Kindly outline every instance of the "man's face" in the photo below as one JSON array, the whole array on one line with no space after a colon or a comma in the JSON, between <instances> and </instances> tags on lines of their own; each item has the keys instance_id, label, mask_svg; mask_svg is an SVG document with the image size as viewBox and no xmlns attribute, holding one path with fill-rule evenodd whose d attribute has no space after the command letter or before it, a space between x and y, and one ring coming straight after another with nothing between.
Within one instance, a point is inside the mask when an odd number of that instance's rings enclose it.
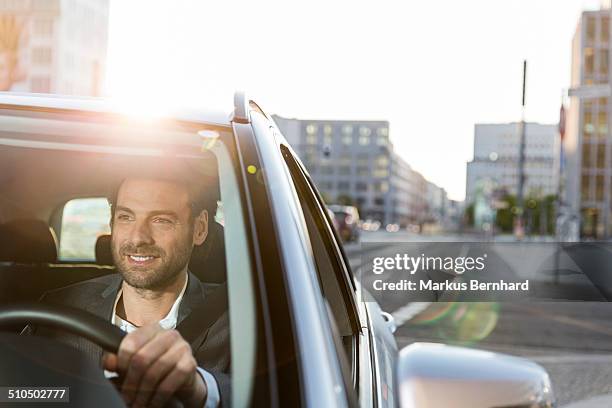
<instances>
[{"instance_id":1,"label":"man's face","mask_svg":"<svg viewBox=\"0 0 612 408\"><path fill-rule=\"evenodd\" d=\"M118 269L127 283L136 288L154 290L163 288L172 282L187 267L194 244L199 245L204 241L207 231L207 215L205 211L193 221L191 214L189 194L186 187L167 181L151 179L126 179L120 187L115 204L111 243L113 258Z\"/></svg>"}]
</instances>

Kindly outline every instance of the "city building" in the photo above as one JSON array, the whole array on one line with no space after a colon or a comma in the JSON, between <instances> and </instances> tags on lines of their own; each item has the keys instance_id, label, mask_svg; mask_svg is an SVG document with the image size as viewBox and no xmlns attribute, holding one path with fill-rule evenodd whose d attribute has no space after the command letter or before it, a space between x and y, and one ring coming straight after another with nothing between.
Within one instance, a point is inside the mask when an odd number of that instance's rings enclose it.
<instances>
[{"instance_id":1,"label":"city building","mask_svg":"<svg viewBox=\"0 0 612 408\"><path fill-rule=\"evenodd\" d=\"M449 231L460 232L460 231L464 224L464 218L465 214L464 201L458 201L449 199L446 206L445 211L445 216L443 222L442 227L445 231Z\"/></svg>"},{"instance_id":2,"label":"city building","mask_svg":"<svg viewBox=\"0 0 612 408\"><path fill-rule=\"evenodd\" d=\"M393 146L389 139L389 122L383 121L300 120L274 116L274 120L289 143L301 159L317 186L328 203L352 203L359 208L362 219L371 219L386 224L396 223L404 226L423 222L427 215L427 182L421 174L415 171L393 150Z\"/></svg>"},{"instance_id":3,"label":"city building","mask_svg":"<svg viewBox=\"0 0 612 408\"><path fill-rule=\"evenodd\" d=\"M600 239L609 238L612 233L611 201L612 191L612 159L611 155L612 137L609 122L611 112L610 101L610 54L611 50L610 31L610 8L603 8L600 10L583 12L579 20L572 43L572 62L570 100L566 123L566 130L563 144L565 157L564 172L563 215L569 219L575 219L579 224L580 235Z\"/></svg>"},{"instance_id":4,"label":"city building","mask_svg":"<svg viewBox=\"0 0 612 408\"><path fill-rule=\"evenodd\" d=\"M427 221L436 223L442 225L446 219L448 214L448 209L450 205L446 190L443 188L431 182L427 181L426 183L427 195L426 201L427 205Z\"/></svg>"},{"instance_id":5,"label":"city building","mask_svg":"<svg viewBox=\"0 0 612 408\"><path fill-rule=\"evenodd\" d=\"M94 96L101 94L105 75L109 12L109 0L0 0L0 91L8 91L67 94Z\"/></svg>"},{"instance_id":6,"label":"city building","mask_svg":"<svg viewBox=\"0 0 612 408\"><path fill-rule=\"evenodd\" d=\"M413 169L405 160L395 153L392 153L392 170L389 182L391 186L391 211L390 218L393 223L397 223L401 225L420 224L426 220L428 207L427 200L427 187L428 183L424 177L418 172Z\"/></svg>"},{"instance_id":7,"label":"city building","mask_svg":"<svg viewBox=\"0 0 612 408\"><path fill-rule=\"evenodd\" d=\"M474 136L474 155L473 160L467 163L466 198L466 203L473 203L477 195L481 194L484 189L516 195L518 191L519 173L519 152L521 132L521 123L508 123L506 124L476 124ZM525 163L524 167L525 181L523 193L525 197L544 197L548 195L554 195L558 193L559 155L558 129L556 125L552 125L533 123L526 123Z\"/></svg>"}]
</instances>

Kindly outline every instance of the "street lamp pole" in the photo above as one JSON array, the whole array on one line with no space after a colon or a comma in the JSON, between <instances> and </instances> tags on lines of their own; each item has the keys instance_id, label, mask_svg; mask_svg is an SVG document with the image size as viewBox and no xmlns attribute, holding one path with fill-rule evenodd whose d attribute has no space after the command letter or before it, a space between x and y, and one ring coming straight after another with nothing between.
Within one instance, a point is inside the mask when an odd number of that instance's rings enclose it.
<instances>
[{"instance_id":1,"label":"street lamp pole","mask_svg":"<svg viewBox=\"0 0 612 408\"><path fill-rule=\"evenodd\" d=\"M559 164L558 185L555 216L555 231L556 241L554 281L557 285L560 281L560 277L559 273L560 261L561 242L563 238L562 233L564 229L563 226L564 221L562 212L564 203L562 198L563 194L564 168L564 150L563 145L566 127L566 114L564 104L564 93L562 93L559 123L558 129L559 135Z\"/></svg>"},{"instance_id":2,"label":"street lamp pole","mask_svg":"<svg viewBox=\"0 0 612 408\"><path fill-rule=\"evenodd\" d=\"M518 216L515 222L515 236L519 239L523 238L524 230L524 196L525 172L525 156L526 134L525 113L526 91L526 79L527 61L523 60L523 65L522 102L522 114L520 126L521 133L520 136L519 159L519 172L517 194L517 202Z\"/></svg>"}]
</instances>

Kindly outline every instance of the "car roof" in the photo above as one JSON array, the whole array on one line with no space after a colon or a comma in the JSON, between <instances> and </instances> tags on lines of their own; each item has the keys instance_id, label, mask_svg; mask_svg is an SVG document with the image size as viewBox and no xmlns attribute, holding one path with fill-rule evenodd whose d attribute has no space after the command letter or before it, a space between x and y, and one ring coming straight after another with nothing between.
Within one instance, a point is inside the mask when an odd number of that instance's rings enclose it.
<instances>
[{"instance_id":1,"label":"car roof","mask_svg":"<svg viewBox=\"0 0 612 408\"><path fill-rule=\"evenodd\" d=\"M131 116L130 110L116 100L105 98L42 94L0 92L0 112L4 110L16 110L34 113L38 112L53 113L73 113L77 112L99 114L106 114L124 116ZM157 116L161 119L172 119L225 127L231 126L230 113L211 109L196 109L182 108L171 110Z\"/></svg>"}]
</instances>

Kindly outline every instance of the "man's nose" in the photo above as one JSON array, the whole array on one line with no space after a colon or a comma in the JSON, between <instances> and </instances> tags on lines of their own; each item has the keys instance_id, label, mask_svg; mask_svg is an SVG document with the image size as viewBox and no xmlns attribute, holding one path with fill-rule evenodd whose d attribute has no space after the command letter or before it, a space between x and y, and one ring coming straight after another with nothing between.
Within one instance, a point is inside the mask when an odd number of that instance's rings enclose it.
<instances>
[{"instance_id":1,"label":"man's nose","mask_svg":"<svg viewBox=\"0 0 612 408\"><path fill-rule=\"evenodd\" d=\"M133 245L137 246L142 245L150 245L154 243L154 241L149 224L145 221L136 221L132 229L130 239Z\"/></svg>"}]
</instances>

